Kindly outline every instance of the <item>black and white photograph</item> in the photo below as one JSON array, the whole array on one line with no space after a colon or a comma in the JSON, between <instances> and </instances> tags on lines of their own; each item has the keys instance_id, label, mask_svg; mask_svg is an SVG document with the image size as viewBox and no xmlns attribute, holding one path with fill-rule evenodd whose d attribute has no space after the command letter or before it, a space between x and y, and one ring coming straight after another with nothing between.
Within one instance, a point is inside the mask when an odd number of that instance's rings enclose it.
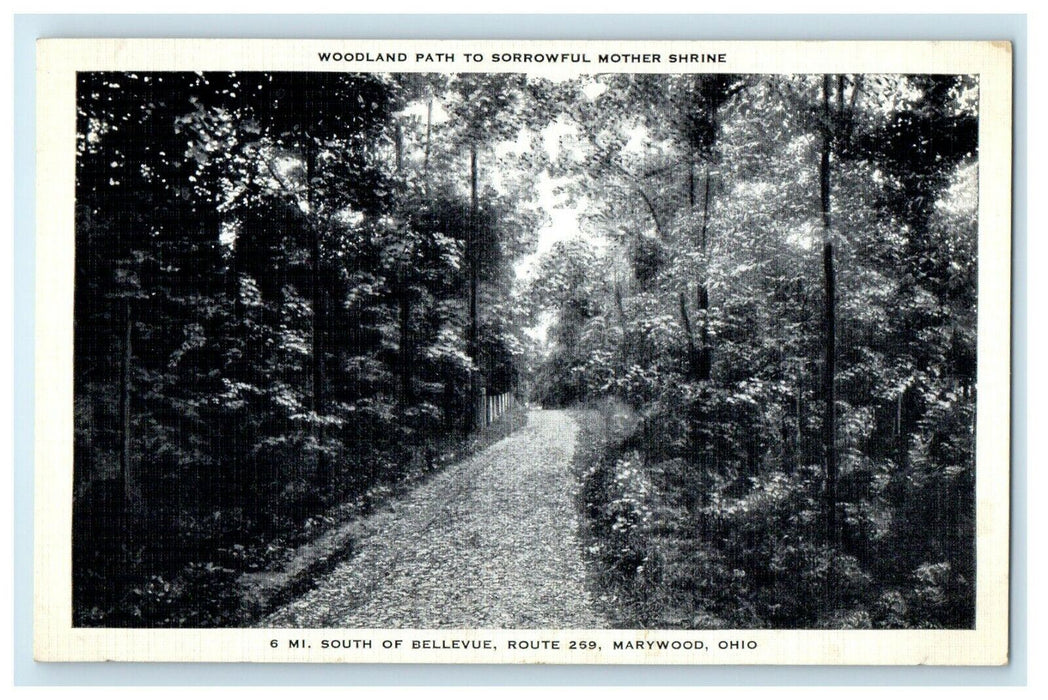
<instances>
[{"instance_id":1,"label":"black and white photograph","mask_svg":"<svg viewBox=\"0 0 1048 700\"><path fill-rule=\"evenodd\" d=\"M777 630L826 631L975 630L979 597L977 418L980 398L980 193L983 79L975 72L734 72L724 52L659 47L538 51L518 42L467 65L457 51L312 51L316 70L80 70L75 73L75 144L69 613L71 629L337 630L323 644L351 649L372 630L471 630L465 649L538 649L535 635L484 647L477 630L631 631L614 648L637 643L639 631L699 632ZM581 650L610 654L612 640L572 635Z\"/></svg>"}]
</instances>

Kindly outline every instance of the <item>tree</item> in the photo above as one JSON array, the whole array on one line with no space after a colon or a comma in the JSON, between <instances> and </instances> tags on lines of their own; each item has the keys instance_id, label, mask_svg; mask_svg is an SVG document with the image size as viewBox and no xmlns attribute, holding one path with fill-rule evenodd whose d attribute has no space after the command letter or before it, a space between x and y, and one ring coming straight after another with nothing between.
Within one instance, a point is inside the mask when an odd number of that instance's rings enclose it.
<instances>
[{"instance_id":1,"label":"tree","mask_svg":"<svg viewBox=\"0 0 1048 700\"><path fill-rule=\"evenodd\" d=\"M479 158L482 147L494 140L511 136L519 129L520 123L516 112L523 76L515 75L461 74L450 86L456 97L449 110L460 126L458 139L468 151L469 163L469 215L467 227L466 257L469 268L469 324L467 336L468 354L476 363L479 351L479 325L478 296L481 262L481 227Z\"/></svg>"},{"instance_id":2,"label":"tree","mask_svg":"<svg viewBox=\"0 0 1048 700\"><path fill-rule=\"evenodd\" d=\"M534 292L556 316L539 386L551 403L603 397L625 401L642 416L638 430L596 467L587 499L608 509L640 499L657 512L684 511L673 531L607 519L612 552L637 554L611 563L660 562L661 572L643 572L644 606L661 593L659 577L694 570L696 579L670 585L665 594L693 584L705 590L742 585L727 574L742 570L763 623L798 626L867 623L878 625L965 624L970 577L970 464L970 348L973 236L974 87L965 77L819 76L754 76L710 113L701 107L701 84L655 76L603 76L564 87L565 111L578 125L562 147L558 175L569 176L576 200L591 208L583 223L602 246L601 267L585 274L608 283L576 286L572 304L562 304L543 279ZM640 468L654 488L627 494L616 470ZM801 601L833 590L836 612L814 610ZM689 163L709 163L710 197ZM715 138L713 151L693 159L694 142ZM699 350L717 345L707 376ZM695 282L715 303L690 302ZM631 583L641 579L640 569L622 573ZM557 265L539 273L556 280ZM903 544L903 531L923 534Z\"/></svg>"},{"instance_id":3,"label":"tree","mask_svg":"<svg viewBox=\"0 0 1048 700\"><path fill-rule=\"evenodd\" d=\"M827 526L828 537L833 543L839 539L837 524L838 495L837 491L838 471L836 443L836 397L834 384L836 379L836 275L834 267L834 246L831 222L831 158L832 144L835 137L833 130L833 117L830 107L831 76L827 74L822 76L822 115L825 123L822 138L819 172L821 214L823 230L823 264L825 289L824 316L824 363L823 396L824 406L823 423L825 463ZM843 103L843 81L839 86L839 98Z\"/></svg>"}]
</instances>

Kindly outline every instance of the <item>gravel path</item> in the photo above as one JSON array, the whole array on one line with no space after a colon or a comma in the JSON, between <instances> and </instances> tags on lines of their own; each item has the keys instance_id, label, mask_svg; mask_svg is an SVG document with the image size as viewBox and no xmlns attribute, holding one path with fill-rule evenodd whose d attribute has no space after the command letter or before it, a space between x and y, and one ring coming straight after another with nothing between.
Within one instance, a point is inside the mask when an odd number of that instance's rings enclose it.
<instances>
[{"instance_id":1,"label":"gravel path","mask_svg":"<svg viewBox=\"0 0 1048 700\"><path fill-rule=\"evenodd\" d=\"M609 624L595 612L584 583L585 573L578 536L578 516L572 500L578 486L570 466L579 427L565 411L532 411L526 427L471 458L452 467L366 520L353 557L324 577L313 590L270 615L262 626L286 627L385 628L605 628Z\"/></svg>"}]
</instances>

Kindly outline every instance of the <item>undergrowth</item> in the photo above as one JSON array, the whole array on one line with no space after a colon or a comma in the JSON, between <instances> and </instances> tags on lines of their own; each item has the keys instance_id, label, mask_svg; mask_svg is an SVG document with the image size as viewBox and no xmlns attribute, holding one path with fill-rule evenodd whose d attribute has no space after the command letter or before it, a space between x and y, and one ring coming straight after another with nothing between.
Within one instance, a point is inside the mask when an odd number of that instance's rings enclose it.
<instances>
[{"instance_id":1,"label":"undergrowth","mask_svg":"<svg viewBox=\"0 0 1048 700\"><path fill-rule=\"evenodd\" d=\"M876 493L846 504L841 542L827 543L821 524L821 479L817 467L799 467L791 473L775 469L744 479L706 472L684 457L652 459L653 449L641 439L640 419L621 403L605 401L574 413L582 431L574 464L582 483L577 503L584 516L585 546L594 574L595 596L617 628L702 629L733 628L964 628L972 625L974 610L971 584L931 542L923 543L916 558L898 548L898 530L916 531L907 508L888 503Z\"/></svg>"}]
</instances>

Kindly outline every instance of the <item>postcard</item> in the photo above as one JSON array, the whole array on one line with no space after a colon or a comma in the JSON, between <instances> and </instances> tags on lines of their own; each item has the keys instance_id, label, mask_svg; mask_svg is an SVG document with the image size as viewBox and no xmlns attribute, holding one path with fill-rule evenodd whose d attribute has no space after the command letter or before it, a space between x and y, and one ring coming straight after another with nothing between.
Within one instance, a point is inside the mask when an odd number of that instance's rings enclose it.
<instances>
[{"instance_id":1,"label":"postcard","mask_svg":"<svg viewBox=\"0 0 1048 700\"><path fill-rule=\"evenodd\" d=\"M1008 42L425 41L45 39L38 42L36 239L35 656L40 661L225 661L339 663L1002 665L1008 662L1012 53Z\"/></svg>"}]
</instances>

